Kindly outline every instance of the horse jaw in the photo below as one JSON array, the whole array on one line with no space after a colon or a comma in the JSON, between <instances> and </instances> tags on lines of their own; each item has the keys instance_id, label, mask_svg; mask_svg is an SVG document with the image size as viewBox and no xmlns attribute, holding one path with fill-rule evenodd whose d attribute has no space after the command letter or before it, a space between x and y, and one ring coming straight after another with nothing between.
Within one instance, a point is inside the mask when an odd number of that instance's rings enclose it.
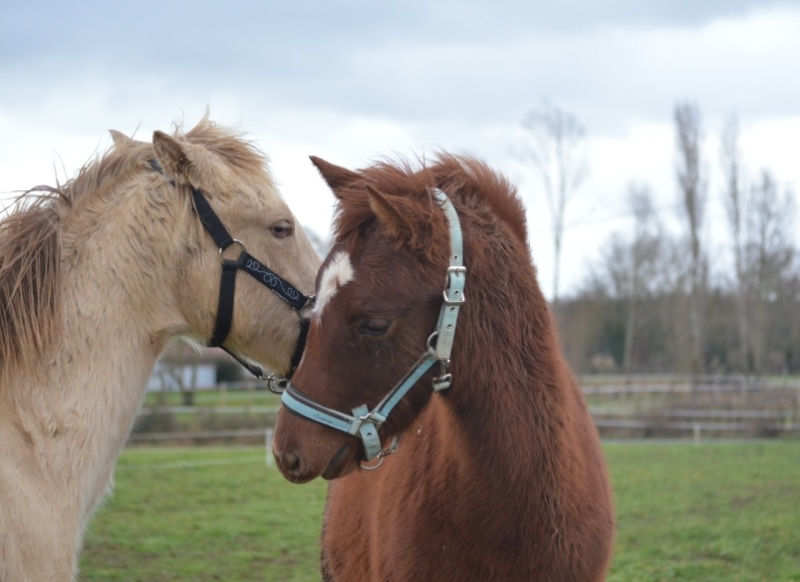
<instances>
[{"instance_id":1,"label":"horse jaw","mask_svg":"<svg viewBox=\"0 0 800 582\"><path fill-rule=\"evenodd\" d=\"M354 469L353 456L353 448L352 443L347 442L337 451L321 475L324 480L332 480L340 477L350 472Z\"/></svg>"}]
</instances>

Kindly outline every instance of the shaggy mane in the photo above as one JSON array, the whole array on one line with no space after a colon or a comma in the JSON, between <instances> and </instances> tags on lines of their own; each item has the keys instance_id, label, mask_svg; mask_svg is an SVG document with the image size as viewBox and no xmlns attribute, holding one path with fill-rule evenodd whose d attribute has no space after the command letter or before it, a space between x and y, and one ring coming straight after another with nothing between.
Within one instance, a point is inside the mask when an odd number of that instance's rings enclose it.
<instances>
[{"instance_id":1,"label":"shaggy mane","mask_svg":"<svg viewBox=\"0 0 800 582\"><path fill-rule=\"evenodd\" d=\"M360 178L337 192L343 202L338 206L334 220L334 234L336 241L342 242L376 218L369 205L369 199L364 194L367 184L383 193L392 196L400 196L417 201L425 211L430 234L444 233L448 230L435 226L444 220L441 211L437 209L429 190L439 187L451 197L463 200L467 206L488 204L499 219L508 224L513 232L523 244L527 246L527 233L525 211L514 186L484 163L469 156L459 156L443 153L436 156L431 164L426 165L424 160L418 160L418 168L404 158L396 162L383 160L370 167L358 171Z\"/></svg>"}]
</instances>

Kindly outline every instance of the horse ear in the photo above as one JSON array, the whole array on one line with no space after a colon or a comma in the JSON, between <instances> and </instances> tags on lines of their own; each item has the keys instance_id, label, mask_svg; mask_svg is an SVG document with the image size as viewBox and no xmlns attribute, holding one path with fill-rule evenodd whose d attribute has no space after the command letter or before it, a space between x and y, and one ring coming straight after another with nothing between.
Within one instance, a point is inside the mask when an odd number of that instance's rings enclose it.
<instances>
[{"instance_id":1,"label":"horse ear","mask_svg":"<svg viewBox=\"0 0 800 582\"><path fill-rule=\"evenodd\" d=\"M156 130L153 135L153 144L156 156L159 163L167 175L181 183L185 183L187 170L191 163L183 146L175 139L163 132Z\"/></svg>"},{"instance_id":2,"label":"horse ear","mask_svg":"<svg viewBox=\"0 0 800 582\"><path fill-rule=\"evenodd\" d=\"M110 132L112 138L115 149L123 149L134 143L133 139L118 131L113 129L108 131Z\"/></svg>"},{"instance_id":3,"label":"horse ear","mask_svg":"<svg viewBox=\"0 0 800 582\"><path fill-rule=\"evenodd\" d=\"M197 146L184 142L179 141L163 132L156 130L153 135L153 144L157 160L168 176L181 184L203 184L202 170L203 166L196 151Z\"/></svg>"},{"instance_id":4,"label":"horse ear","mask_svg":"<svg viewBox=\"0 0 800 582\"><path fill-rule=\"evenodd\" d=\"M376 216L379 222L390 237L403 240L407 242L411 242L415 240L415 232L412 225L408 218L412 213L412 208L404 208L405 204L405 200L401 198L390 197L381 193L371 185L367 184L366 187L368 192L370 208Z\"/></svg>"},{"instance_id":5,"label":"horse ear","mask_svg":"<svg viewBox=\"0 0 800 582\"><path fill-rule=\"evenodd\" d=\"M347 169L330 163L316 156L310 156L310 159L316 167L325 181L337 197L340 197L337 191L337 189L350 185L361 176L357 173Z\"/></svg>"}]
</instances>

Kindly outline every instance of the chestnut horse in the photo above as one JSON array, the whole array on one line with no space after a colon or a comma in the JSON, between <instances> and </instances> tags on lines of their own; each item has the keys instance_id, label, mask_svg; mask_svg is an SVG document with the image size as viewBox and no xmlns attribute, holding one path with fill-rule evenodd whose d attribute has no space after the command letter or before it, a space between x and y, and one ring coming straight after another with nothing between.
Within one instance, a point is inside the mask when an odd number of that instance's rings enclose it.
<instances>
[{"instance_id":1,"label":"chestnut horse","mask_svg":"<svg viewBox=\"0 0 800 582\"><path fill-rule=\"evenodd\" d=\"M177 336L218 344L244 360L264 364L276 373L288 373L301 329L300 316L306 297L298 290L311 291L320 260L272 181L264 157L251 143L205 119L185 134L154 132L153 143L138 142L112 131L114 146L61 187L40 187L24 196L0 227L0 580L7 582L74 580L83 531L111 483L116 459L127 439L143 397L148 376L168 340ZM299 287L295 287L267 267L274 268Z\"/></svg>"},{"instance_id":2,"label":"chestnut horse","mask_svg":"<svg viewBox=\"0 0 800 582\"><path fill-rule=\"evenodd\" d=\"M325 581L529 580L582 582L604 580L610 562L615 528L611 489L599 438L580 391L560 351L552 315L540 289L529 252L523 206L509 182L476 160L443 154L422 169L386 162L355 172L312 158L338 199L334 244L317 278L317 298L304 356L283 398L286 407L278 415L273 445L278 466L286 479L299 484L321 476L330 481L322 538L322 568Z\"/></svg>"}]
</instances>

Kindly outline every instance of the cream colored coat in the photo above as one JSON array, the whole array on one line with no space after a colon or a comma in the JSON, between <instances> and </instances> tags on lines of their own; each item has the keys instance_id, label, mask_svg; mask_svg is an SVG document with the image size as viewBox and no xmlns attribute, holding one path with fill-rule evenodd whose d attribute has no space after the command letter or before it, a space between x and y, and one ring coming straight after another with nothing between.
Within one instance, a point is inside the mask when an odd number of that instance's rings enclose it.
<instances>
[{"instance_id":1,"label":"cream colored coat","mask_svg":"<svg viewBox=\"0 0 800 582\"><path fill-rule=\"evenodd\" d=\"M307 293L312 293L319 259L270 177L264 157L249 143L204 119L186 135L155 132L152 144L135 141L113 131L114 147L61 188L41 188L0 224L0 582L73 581L83 533L92 513L110 488L116 460L132 428L150 372L169 339L183 335L204 344L210 337L216 314L220 270L218 252L193 211L187 183L202 189L228 229L251 253ZM233 326L226 345L233 350L278 372L286 372L298 333L298 316L280 299L247 275L238 275ZM156 158L169 178L152 170L147 161Z\"/></svg>"}]
</instances>

